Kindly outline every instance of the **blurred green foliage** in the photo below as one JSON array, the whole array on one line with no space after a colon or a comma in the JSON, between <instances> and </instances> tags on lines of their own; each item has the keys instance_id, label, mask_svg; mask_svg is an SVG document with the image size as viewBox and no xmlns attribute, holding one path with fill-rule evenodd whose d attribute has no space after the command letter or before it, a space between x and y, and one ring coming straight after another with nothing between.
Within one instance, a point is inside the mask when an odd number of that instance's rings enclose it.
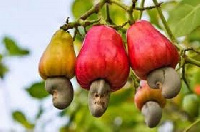
<instances>
[{"instance_id":1,"label":"blurred green foliage","mask_svg":"<svg viewBox=\"0 0 200 132\"><path fill-rule=\"evenodd\" d=\"M2 42L7 50L8 55L13 56L24 56L29 54L29 50L19 47L15 41L9 37L7 36L4 37Z\"/></svg>"},{"instance_id":2,"label":"blurred green foliage","mask_svg":"<svg viewBox=\"0 0 200 132\"><path fill-rule=\"evenodd\" d=\"M29 55L29 50L27 49L22 48L19 46L18 45L16 41L15 43L15 40L8 36L4 36L2 40L2 45L0 45L0 47L2 50L0 52L0 78L2 78L3 79L6 74L9 70L8 65L7 67L4 61L4 59L8 58L9 57L17 56L20 57L24 56Z\"/></svg>"},{"instance_id":3,"label":"blurred green foliage","mask_svg":"<svg viewBox=\"0 0 200 132\"><path fill-rule=\"evenodd\" d=\"M29 129L31 129L35 126L33 124L28 121L24 114L20 111L13 111L12 116L13 119L22 125L26 128Z\"/></svg>"},{"instance_id":4,"label":"blurred green foliage","mask_svg":"<svg viewBox=\"0 0 200 132\"><path fill-rule=\"evenodd\" d=\"M168 20L168 22L174 35L177 37L184 36L189 34L195 29L199 26L200 26L200 16L199 18L200 10L200 1L198 0L183 0L172 10L171 10L169 14L170 16Z\"/></svg>"},{"instance_id":5,"label":"blurred green foliage","mask_svg":"<svg viewBox=\"0 0 200 132\"><path fill-rule=\"evenodd\" d=\"M37 83L33 83L30 87L26 89L27 93L32 97L37 98L35 99L40 99L40 100L48 96L49 95L47 91L44 89L45 85L45 83L43 82L35 82Z\"/></svg>"}]
</instances>

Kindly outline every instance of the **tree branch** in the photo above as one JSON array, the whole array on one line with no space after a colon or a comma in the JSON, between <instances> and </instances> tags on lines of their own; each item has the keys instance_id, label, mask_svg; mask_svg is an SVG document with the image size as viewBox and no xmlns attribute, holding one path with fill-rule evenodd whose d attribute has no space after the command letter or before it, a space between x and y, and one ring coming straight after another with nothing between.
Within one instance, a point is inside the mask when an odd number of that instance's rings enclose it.
<instances>
[{"instance_id":1,"label":"tree branch","mask_svg":"<svg viewBox=\"0 0 200 132\"><path fill-rule=\"evenodd\" d=\"M145 0L142 0L140 6L141 9L144 8ZM141 19L143 11L144 10L140 10L139 19Z\"/></svg>"},{"instance_id":2,"label":"tree branch","mask_svg":"<svg viewBox=\"0 0 200 132\"><path fill-rule=\"evenodd\" d=\"M121 2L117 0L110 0L110 3L112 3L120 7L126 11L128 12L129 11L129 7L124 4Z\"/></svg>"},{"instance_id":3,"label":"tree branch","mask_svg":"<svg viewBox=\"0 0 200 132\"><path fill-rule=\"evenodd\" d=\"M103 6L106 2L106 0L103 0L101 1L97 4L94 6L84 14L78 19L80 19L84 20L88 18L91 14L98 13L99 11Z\"/></svg>"},{"instance_id":4,"label":"tree branch","mask_svg":"<svg viewBox=\"0 0 200 132\"><path fill-rule=\"evenodd\" d=\"M157 5L159 5L158 4L157 0L153 0L153 1L156 7L156 8L161 19L167 33L169 37L172 42L177 43L177 42L170 29L164 16L160 7L159 6L156 6Z\"/></svg>"},{"instance_id":5,"label":"tree branch","mask_svg":"<svg viewBox=\"0 0 200 132\"><path fill-rule=\"evenodd\" d=\"M200 61L198 61L189 57L186 57L185 60L186 63L189 63L197 66L200 67Z\"/></svg>"},{"instance_id":6,"label":"tree branch","mask_svg":"<svg viewBox=\"0 0 200 132\"><path fill-rule=\"evenodd\" d=\"M143 7L145 5L142 6L143 3L141 3L141 7L135 7L136 10L140 10L141 11L155 9L153 8L159 7L164 3L162 2L161 2L156 5L155 6Z\"/></svg>"},{"instance_id":7,"label":"tree branch","mask_svg":"<svg viewBox=\"0 0 200 132\"><path fill-rule=\"evenodd\" d=\"M78 19L77 21L73 22L67 23L60 27L62 29L66 31L66 30L78 27L79 26L83 26L84 27L89 26L95 23L97 23L101 20L100 19L94 20L89 21L91 20L84 20Z\"/></svg>"},{"instance_id":8,"label":"tree branch","mask_svg":"<svg viewBox=\"0 0 200 132\"><path fill-rule=\"evenodd\" d=\"M106 5L106 21L111 24L113 24L112 20L110 16L109 8L109 4L107 2Z\"/></svg>"}]
</instances>

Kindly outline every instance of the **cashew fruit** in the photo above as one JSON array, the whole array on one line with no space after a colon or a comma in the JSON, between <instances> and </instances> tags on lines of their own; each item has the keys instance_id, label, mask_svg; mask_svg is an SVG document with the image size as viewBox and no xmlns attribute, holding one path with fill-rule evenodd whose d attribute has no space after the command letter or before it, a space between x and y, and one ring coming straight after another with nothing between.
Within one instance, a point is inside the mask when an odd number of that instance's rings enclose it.
<instances>
[{"instance_id":1,"label":"cashew fruit","mask_svg":"<svg viewBox=\"0 0 200 132\"><path fill-rule=\"evenodd\" d=\"M148 127L153 128L151 127L156 127L160 121L162 117L162 107L163 109L166 103L166 99L162 96L161 91L161 89L153 89L149 87L146 80L141 80L140 82L140 86L137 90L135 95L134 100L136 106L141 112L145 119L145 122Z\"/></svg>"},{"instance_id":2,"label":"cashew fruit","mask_svg":"<svg viewBox=\"0 0 200 132\"><path fill-rule=\"evenodd\" d=\"M149 101L147 102L143 105L143 106L141 111L145 119L145 123L146 123L148 127L152 128L157 126L159 123L162 117L162 109L158 103L157 102Z\"/></svg>"},{"instance_id":3,"label":"cashew fruit","mask_svg":"<svg viewBox=\"0 0 200 132\"><path fill-rule=\"evenodd\" d=\"M73 89L71 82L70 83L69 79L62 77L64 78L57 77L59 78L47 78L45 81L45 87L46 91L50 93L51 95L52 93L52 101L54 106L59 109L63 109L69 106L73 99L73 94L74 96Z\"/></svg>"},{"instance_id":4,"label":"cashew fruit","mask_svg":"<svg viewBox=\"0 0 200 132\"><path fill-rule=\"evenodd\" d=\"M74 49L73 44L73 40L70 34L61 29L54 34L49 44L45 50L40 60L39 65L39 71L40 75L45 81L45 88L51 95L52 93L52 101L55 107L59 109L63 109L69 106L73 99L73 88L71 83L70 80L74 75L75 71L75 62L76 58Z\"/></svg>"},{"instance_id":5,"label":"cashew fruit","mask_svg":"<svg viewBox=\"0 0 200 132\"><path fill-rule=\"evenodd\" d=\"M161 89L153 89L148 86L150 85L148 85L146 80L141 80L140 82L140 86L137 91L134 98L134 103L135 101L136 107L140 110L141 110L144 104L149 101L153 101L157 102L160 106L161 108L165 108L164 107L166 103L166 99L162 96L161 91L162 93Z\"/></svg>"},{"instance_id":6,"label":"cashew fruit","mask_svg":"<svg viewBox=\"0 0 200 132\"><path fill-rule=\"evenodd\" d=\"M49 77L53 77L64 76L70 79L74 76L75 64L76 57L73 45L73 40L70 34L61 29L54 34L49 44L43 54L40 60L39 67L39 71L40 75L44 80L48 78Z\"/></svg>"},{"instance_id":7,"label":"cashew fruit","mask_svg":"<svg viewBox=\"0 0 200 132\"><path fill-rule=\"evenodd\" d=\"M89 107L92 115L96 117L100 116L104 113L108 106L103 104L108 104L110 93L115 91L123 87L127 80L129 73L129 63L128 59L123 43L121 36L112 28L104 25L98 26L92 26L90 30L88 31L84 40L83 45L77 58L75 69L76 76L77 80L81 87L85 89L90 90L89 95ZM96 100L104 103L96 103L95 105ZM104 93L105 98L100 98L103 94ZM102 111L99 113L96 111ZM96 80L101 80L99 81Z\"/></svg>"},{"instance_id":8,"label":"cashew fruit","mask_svg":"<svg viewBox=\"0 0 200 132\"><path fill-rule=\"evenodd\" d=\"M163 35L157 30L147 21L143 20L139 20L134 23L127 31L127 36L128 52L131 65L132 68L137 76L142 80L146 80L149 73L156 69L164 67L170 67L175 68L179 60L179 55L177 50L175 46Z\"/></svg>"}]
</instances>

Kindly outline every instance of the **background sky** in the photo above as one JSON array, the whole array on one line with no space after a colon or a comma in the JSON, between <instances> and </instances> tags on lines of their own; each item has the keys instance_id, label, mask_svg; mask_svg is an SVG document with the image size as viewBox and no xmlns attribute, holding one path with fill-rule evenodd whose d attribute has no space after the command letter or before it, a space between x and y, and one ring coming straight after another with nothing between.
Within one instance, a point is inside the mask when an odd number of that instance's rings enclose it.
<instances>
[{"instance_id":1,"label":"background sky","mask_svg":"<svg viewBox=\"0 0 200 132\"><path fill-rule=\"evenodd\" d=\"M46 47L55 31L63 24L68 16L72 16L70 6L73 0L58 0L60 1L52 0L0 0L0 40L2 40L3 36L8 35L10 36L22 47L30 49L31 53L29 56L21 58L6 58L5 63L10 67L10 71L5 77L3 81L0 80L0 131L5 131L11 128L17 131L25 131L19 124L14 124L11 118L10 110L21 110L27 115L29 119L33 121L39 105L39 101L36 100L28 96L28 95L24 89L30 86L33 82L40 81L40 77L38 73L38 63L42 53ZM54 109L51 103L51 98L48 98L47 101L43 102L44 107L52 107L52 111L51 111L45 115L52 115L48 116L42 118L42 120L49 121L48 125L53 127L46 126L45 129L47 131L51 131L55 130L61 125L63 121L54 120L54 115L56 118L56 113L58 110ZM43 127L39 126L36 130L40 131L39 130ZM39 123L43 121L38 121Z\"/></svg>"}]
</instances>

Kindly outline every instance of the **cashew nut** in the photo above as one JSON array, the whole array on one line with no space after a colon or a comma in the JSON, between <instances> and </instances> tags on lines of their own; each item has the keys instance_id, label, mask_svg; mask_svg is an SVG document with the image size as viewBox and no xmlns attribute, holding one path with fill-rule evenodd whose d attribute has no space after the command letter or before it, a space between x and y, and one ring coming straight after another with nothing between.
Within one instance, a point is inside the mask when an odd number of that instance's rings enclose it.
<instances>
[{"instance_id":1,"label":"cashew nut","mask_svg":"<svg viewBox=\"0 0 200 132\"><path fill-rule=\"evenodd\" d=\"M181 81L178 73L173 68L169 67L165 67L152 71L147 77L147 81L148 85L152 88L161 88L162 90L162 94L165 98L169 99L175 97L180 92L181 86Z\"/></svg>"},{"instance_id":2,"label":"cashew nut","mask_svg":"<svg viewBox=\"0 0 200 132\"><path fill-rule=\"evenodd\" d=\"M146 125L151 128L156 127L158 123L159 123L162 116L162 110L158 103L157 102L149 101L147 102L143 105L141 112L142 110L143 117L144 115Z\"/></svg>"},{"instance_id":3,"label":"cashew nut","mask_svg":"<svg viewBox=\"0 0 200 132\"><path fill-rule=\"evenodd\" d=\"M45 87L46 91L50 93L51 95L52 93L52 101L54 106L59 109L64 109L68 107L72 101L73 99L73 94L74 94L72 85L69 79L63 77L61 78L57 77L55 78L47 78L45 81Z\"/></svg>"},{"instance_id":4,"label":"cashew nut","mask_svg":"<svg viewBox=\"0 0 200 132\"><path fill-rule=\"evenodd\" d=\"M108 106L109 101L110 97L110 86L105 80L101 79L99 80L97 80L93 81L91 85L90 84L90 89L89 93L88 98L89 109L91 113L94 117L101 117L105 112Z\"/></svg>"}]
</instances>

